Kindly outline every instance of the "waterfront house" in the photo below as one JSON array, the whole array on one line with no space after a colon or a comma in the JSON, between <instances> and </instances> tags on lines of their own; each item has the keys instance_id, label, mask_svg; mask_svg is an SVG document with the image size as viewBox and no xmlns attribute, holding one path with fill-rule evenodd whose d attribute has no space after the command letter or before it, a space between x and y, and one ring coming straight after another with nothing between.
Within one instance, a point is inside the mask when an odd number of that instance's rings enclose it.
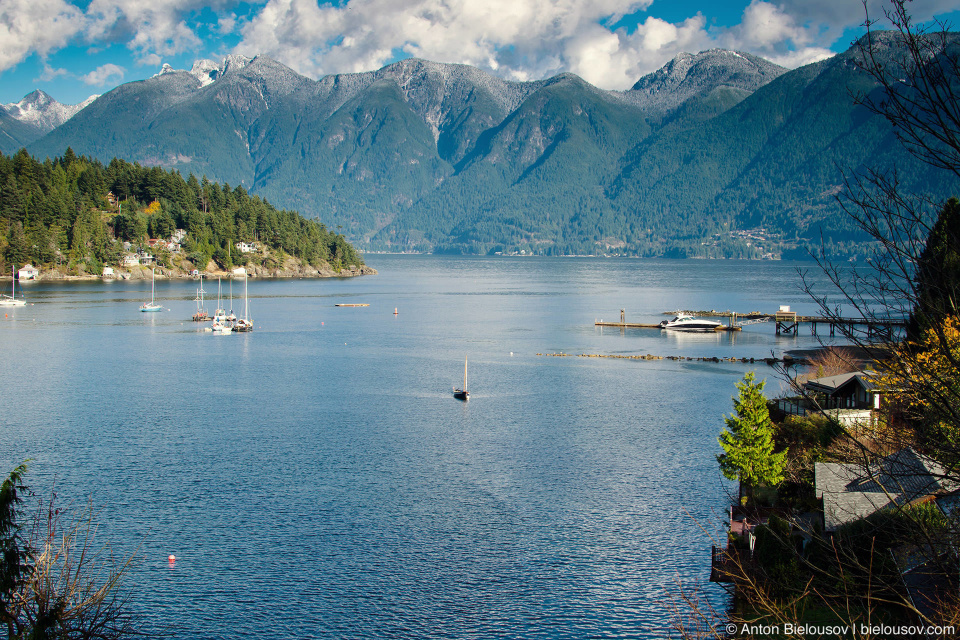
<instances>
[{"instance_id":1,"label":"waterfront house","mask_svg":"<svg viewBox=\"0 0 960 640\"><path fill-rule=\"evenodd\" d=\"M114 277L114 270L113 268L108 266L104 266L102 272L102 276L106 278L110 278Z\"/></svg>"},{"instance_id":2,"label":"waterfront house","mask_svg":"<svg viewBox=\"0 0 960 640\"><path fill-rule=\"evenodd\" d=\"M121 261L121 265L125 267L129 267L136 266L140 264L139 258L134 254L128 253L123 256Z\"/></svg>"},{"instance_id":3,"label":"waterfront house","mask_svg":"<svg viewBox=\"0 0 960 640\"><path fill-rule=\"evenodd\" d=\"M844 525L867 517L883 509L922 502L938 495L943 495L960 488L957 483L944 477L946 471L940 464L908 447L894 454L874 461L866 465L854 463L828 463L816 462L815 467L815 490L817 499L822 499L824 532L832 532Z\"/></svg>"},{"instance_id":4,"label":"waterfront house","mask_svg":"<svg viewBox=\"0 0 960 640\"><path fill-rule=\"evenodd\" d=\"M877 426L882 395L876 383L876 373L871 371L855 371L841 374L808 380L803 385L804 394L802 397L782 398L777 401L778 409L787 414L801 415L824 414L854 433L871 430Z\"/></svg>"},{"instance_id":5,"label":"waterfront house","mask_svg":"<svg viewBox=\"0 0 960 640\"><path fill-rule=\"evenodd\" d=\"M827 409L879 409L881 396L875 381L876 373L871 371L857 371L836 375L808 380L803 386L806 392L816 398L820 407Z\"/></svg>"},{"instance_id":6,"label":"waterfront house","mask_svg":"<svg viewBox=\"0 0 960 640\"><path fill-rule=\"evenodd\" d=\"M18 279L21 281L35 280L39 277L39 272L36 268L29 264L25 264L23 268L19 269L18 274Z\"/></svg>"}]
</instances>

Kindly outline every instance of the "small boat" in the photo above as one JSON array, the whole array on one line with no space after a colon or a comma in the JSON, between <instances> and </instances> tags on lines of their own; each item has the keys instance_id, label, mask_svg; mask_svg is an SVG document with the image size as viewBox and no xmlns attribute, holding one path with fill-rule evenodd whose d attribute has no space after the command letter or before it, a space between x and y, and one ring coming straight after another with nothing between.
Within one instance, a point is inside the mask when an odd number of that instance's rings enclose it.
<instances>
[{"instance_id":1,"label":"small boat","mask_svg":"<svg viewBox=\"0 0 960 640\"><path fill-rule=\"evenodd\" d=\"M145 303L140 306L140 312L160 312L164 308L160 304L155 302L155 268L152 272L151 299L150 303Z\"/></svg>"},{"instance_id":2,"label":"small boat","mask_svg":"<svg viewBox=\"0 0 960 640\"><path fill-rule=\"evenodd\" d=\"M0 297L0 307L17 307L26 305L25 299L21 296L18 300L15 295L16 273L16 267L12 266L12 271L11 295L8 296L4 294Z\"/></svg>"},{"instance_id":3,"label":"small boat","mask_svg":"<svg viewBox=\"0 0 960 640\"><path fill-rule=\"evenodd\" d=\"M465 401L469 400L469 393L467 389L467 359L465 355L464 376L464 380L462 389L458 388L454 388L453 393L454 398L460 400Z\"/></svg>"},{"instance_id":4,"label":"small boat","mask_svg":"<svg viewBox=\"0 0 960 640\"><path fill-rule=\"evenodd\" d=\"M693 331L704 332L715 331L723 327L722 323L692 316L678 313L676 317L669 321L662 321L659 326L664 329L679 331Z\"/></svg>"},{"instance_id":5,"label":"small boat","mask_svg":"<svg viewBox=\"0 0 960 640\"><path fill-rule=\"evenodd\" d=\"M226 323L222 322L218 320L214 320L212 324L211 329L214 335L224 335L229 334L233 332L233 327Z\"/></svg>"}]
</instances>

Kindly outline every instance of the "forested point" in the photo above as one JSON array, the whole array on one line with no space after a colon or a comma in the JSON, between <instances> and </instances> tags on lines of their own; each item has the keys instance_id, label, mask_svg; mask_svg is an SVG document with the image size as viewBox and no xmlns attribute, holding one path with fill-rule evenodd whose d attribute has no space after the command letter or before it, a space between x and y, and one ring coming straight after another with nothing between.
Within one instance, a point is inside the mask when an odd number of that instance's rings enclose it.
<instances>
[{"instance_id":1,"label":"forested point","mask_svg":"<svg viewBox=\"0 0 960 640\"><path fill-rule=\"evenodd\" d=\"M137 264L139 259L169 268L206 270L211 260L221 269L242 266L281 268L288 255L316 268L328 266L335 271L363 265L363 259L341 234L331 233L322 222L306 219L295 211L279 210L258 196L250 196L241 185L233 188L190 175L185 180L178 171L144 166L115 158L106 166L96 160L75 154L70 147L61 157L39 161L22 149L12 156L0 156L0 273L9 274L13 265L31 264L73 275L101 275L104 267Z\"/></svg>"}]
</instances>

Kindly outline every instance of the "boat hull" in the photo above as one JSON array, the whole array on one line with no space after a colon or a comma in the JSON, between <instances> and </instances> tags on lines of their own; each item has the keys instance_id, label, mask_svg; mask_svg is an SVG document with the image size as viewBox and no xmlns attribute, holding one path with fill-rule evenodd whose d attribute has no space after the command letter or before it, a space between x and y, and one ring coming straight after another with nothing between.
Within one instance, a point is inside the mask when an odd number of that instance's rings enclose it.
<instances>
[{"instance_id":1,"label":"boat hull","mask_svg":"<svg viewBox=\"0 0 960 640\"><path fill-rule=\"evenodd\" d=\"M457 389L455 389L453 393L454 398L460 400L465 401L469 400L469 392Z\"/></svg>"}]
</instances>

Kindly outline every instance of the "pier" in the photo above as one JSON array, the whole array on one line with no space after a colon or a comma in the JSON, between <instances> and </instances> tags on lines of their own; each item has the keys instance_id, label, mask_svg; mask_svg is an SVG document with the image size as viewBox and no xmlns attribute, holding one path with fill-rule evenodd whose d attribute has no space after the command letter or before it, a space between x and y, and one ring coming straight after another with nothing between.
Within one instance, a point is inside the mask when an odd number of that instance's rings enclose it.
<instances>
[{"instance_id":1,"label":"pier","mask_svg":"<svg viewBox=\"0 0 960 640\"><path fill-rule=\"evenodd\" d=\"M739 331L746 325L771 321L775 322L776 335L797 335L801 324L810 324L811 335L819 335L819 327L826 325L829 329L829 337L835 337L837 328L843 331L852 331L857 328L864 332L867 336L890 340L894 338L896 331L906 326L906 320L894 318L852 318L813 316L801 316L785 307L781 307L779 311L769 314L758 312L741 313L728 311L690 311L664 312L664 316L679 313L700 317L729 318L731 324L718 327L716 331ZM625 309L621 309L620 322L595 321L595 326L604 327L654 329L661 328L660 324L636 323L625 322Z\"/></svg>"},{"instance_id":2,"label":"pier","mask_svg":"<svg viewBox=\"0 0 960 640\"><path fill-rule=\"evenodd\" d=\"M644 323L627 323L625 317L625 309L621 309L620 322L605 322L601 320L595 321L595 326L604 327L612 327L624 329L629 328L658 329L662 328L659 323L654 324ZM729 325L722 325L716 328L715 331L740 331L741 327L732 323Z\"/></svg>"}]
</instances>

